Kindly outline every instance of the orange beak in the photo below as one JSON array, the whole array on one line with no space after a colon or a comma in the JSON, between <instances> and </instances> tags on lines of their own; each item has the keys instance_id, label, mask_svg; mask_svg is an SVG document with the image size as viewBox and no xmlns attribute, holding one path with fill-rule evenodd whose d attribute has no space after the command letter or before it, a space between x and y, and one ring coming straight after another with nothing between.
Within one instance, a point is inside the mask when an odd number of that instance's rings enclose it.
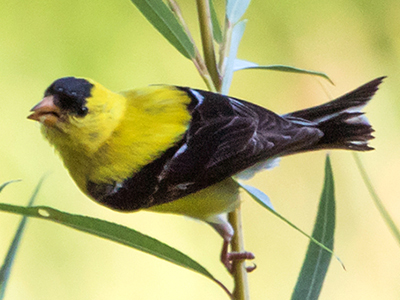
<instances>
[{"instance_id":1,"label":"orange beak","mask_svg":"<svg viewBox=\"0 0 400 300\"><path fill-rule=\"evenodd\" d=\"M48 96L43 98L44 99L31 109L33 113L27 117L28 119L35 120L47 126L54 126L59 119L60 117L61 112L59 108L54 104L54 97L52 96Z\"/></svg>"}]
</instances>

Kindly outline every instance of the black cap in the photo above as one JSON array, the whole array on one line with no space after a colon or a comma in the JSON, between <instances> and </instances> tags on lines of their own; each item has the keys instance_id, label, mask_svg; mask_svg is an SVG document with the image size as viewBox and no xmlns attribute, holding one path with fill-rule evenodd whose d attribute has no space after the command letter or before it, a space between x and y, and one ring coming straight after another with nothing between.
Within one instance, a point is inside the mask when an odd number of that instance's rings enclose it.
<instances>
[{"instance_id":1,"label":"black cap","mask_svg":"<svg viewBox=\"0 0 400 300\"><path fill-rule=\"evenodd\" d=\"M91 96L91 90L93 85L85 79L72 77L66 77L55 80L46 90L44 96L54 96L54 104L58 106L62 110L75 114L78 116L85 116L88 112L86 105L86 99Z\"/></svg>"}]
</instances>

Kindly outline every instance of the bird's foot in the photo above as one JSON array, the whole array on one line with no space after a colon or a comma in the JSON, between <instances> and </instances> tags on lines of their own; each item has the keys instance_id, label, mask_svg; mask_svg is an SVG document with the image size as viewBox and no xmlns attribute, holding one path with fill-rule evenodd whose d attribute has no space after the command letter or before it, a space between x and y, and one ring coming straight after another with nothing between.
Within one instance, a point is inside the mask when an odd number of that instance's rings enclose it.
<instances>
[{"instance_id":1,"label":"bird's foot","mask_svg":"<svg viewBox=\"0 0 400 300\"><path fill-rule=\"evenodd\" d=\"M243 252L228 252L229 241L224 241L224 242L221 254L221 261L230 273L233 273L233 261L244 260L251 260L255 258L254 254L250 252L245 251ZM250 273L256 269L256 265L255 264L252 266L248 266L246 267L246 271Z\"/></svg>"}]
</instances>

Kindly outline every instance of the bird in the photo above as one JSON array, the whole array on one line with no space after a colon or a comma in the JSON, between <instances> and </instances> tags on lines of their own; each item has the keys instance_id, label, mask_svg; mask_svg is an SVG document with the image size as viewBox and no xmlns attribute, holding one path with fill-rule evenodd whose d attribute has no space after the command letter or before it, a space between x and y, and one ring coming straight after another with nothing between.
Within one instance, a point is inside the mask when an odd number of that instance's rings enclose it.
<instances>
[{"instance_id":1,"label":"bird","mask_svg":"<svg viewBox=\"0 0 400 300\"><path fill-rule=\"evenodd\" d=\"M28 119L38 121L43 135L59 154L71 177L82 192L94 201L111 209L122 212L145 210L183 215L206 222L220 234L223 240L221 260L228 270L232 272L232 261L236 259L254 259L253 253L228 253L228 246L235 232L225 216L240 204L238 178L251 178L256 172L269 168L279 157L322 149L339 149L359 151L369 151L373 149L368 143L372 138L373 129L362 110L376 92L384 77L379 77L336 99L321 105L281 115L250 102L217 93L187 87L167 85L155 85L119 92L113 92L91 79L80 77L64 77L56 80L46 89L42 100L32 108Z\"/></svg>"}]
</instances>

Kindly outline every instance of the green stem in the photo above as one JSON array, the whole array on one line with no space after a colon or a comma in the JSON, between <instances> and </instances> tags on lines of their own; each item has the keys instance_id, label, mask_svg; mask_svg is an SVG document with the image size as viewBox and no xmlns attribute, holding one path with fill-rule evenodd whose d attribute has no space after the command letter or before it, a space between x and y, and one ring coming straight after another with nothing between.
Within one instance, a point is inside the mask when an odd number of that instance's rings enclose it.
<instances>
[{"instance_id":1,"label":"green stem","mask_svg":"<svg viewBox=\"0 0 400 300\"><path fill-rule=\"evenodd\" d=\"M212 27L209 4L209 0L197 0L197 4L200 27L201 33L205 64L210 75L214 84L214 89L208 88L212 91L220 92L222 85L221 85L223 76L219 75L225 73L223 69L225 57L229 56L230 45L233 25L226 19L225 26L225 30L224 39L219 52L220 59L218 67L216 60L213 37ZM233 300L249 300L249 289L247 277L247 272L244 260L235 260L233 263L233 270L232 274L234 282ZM235 233L231 242L231 252L245 252L244 245L240 205L236 210L228 214L229 221L233 228ZM223 70L220 74L218 70ZM198 61L194 61L195 65Z\"/></svg>"},{"instance_id":2,"label":"green stem","mask_svg":"<svg viewBox=\"0 0 400 300\"><path fill-rule=\"evenodd\" d=\"M170 8L177 18L186 32L189 38L194 46L195 53L195 57L191 59L193 60L192 61L199 73L203 80L206 84L208 89L211 91L216 92L213 81L208 71L204 61L202 58L193 38L187 25L183 17L180 9L178 4L177 4L175 0L168 0L168 3Z\"/></svg>"},{"instance_id":3,"label":"green stem","mask_svg":"<svg viewBox=\"0 0 400 300\"><path fill-rule=\"evenodd\" d=\"M223 41L220 47L219 54L219 61L218 68L220 72L221 76L221 78L223 78L225 74L225 61L229 54L233 26L232 22L231 24L227 18L226 17L225 23L223 39Z\"/></svg>"},{"instance_id":4,"label":"green stem","mask_svg":"<svg viewBox=\"0 0 400 300\"><path fill-rule=\"evenodd\" d=\"M249 300L249 292L247 276L246 264L244 260L233 260L233 273L234 283L233 300ZM241 216L241 208L239 207L234 211L228 214L228 218L230 223L234 229L235 233L232 239L231 244L231 248L232 252L245 252Z\"/></svg>"},{"instance_id":5,"label":"green stem","mask_svg":"<svg viewBox=\"0 0 400 300\"><path fill-rule=\"evenodd\" d=\"M246 266L245 261L235 260L233 263L233 270L232 274L234 281L233 300L250 300L249 289ZM234 230L234 235L231 242L231 252L245 252L242 224L241 211L241 206L238 206L235 211L228 214L228 219ZM221 80L225 75L225 60L229 55L233 25L225 16L225 22L223 40L220 46L219 53L219 61L218 68Z\"/></svg>"},{"instance_id":6,"label":"green stem","mask_svg":"<svg viewBox=\"0 0 400 300\"><path fill-rule=\"evenodd\" d=\"M355 160L360 173L367 188L377 208L385 222L392 232L392 233L395 237L398 243L400 244L400 232L398 228L388 212L384 206L383 203L375 191L375 190L372 185L371 181L357 153L353 153L353 157Z\"/></svg>"},{"instance_id":7,"label":"green stem","mask_svg":"<svg viewBox=\"0 0 400 300\"><path fill-rule=\"evenodd\" d=\"M210 10L209 4L209 0L197 0L197 6L200 28L203 48L204 60L208 70L215 86L216 90L219 90L221 86L221 80L218 72L214 46L212 26Z\"/></svg>"},{"instance_id":8,"label":"green stem","mask_svg":"<svg viewBox=\"0 0 400 300\"><path fill-rule=\"evenodd\" d=\"M192 61L195 66L198 70L200 75L207 86L208 90L212 92L218 92L215 87L212 79L210 75L207 70L204 72L202 72L203 68L201 62L203 62L202 60L200 61L196 59L192 59Z\"/></svg>"}]
</instances>

